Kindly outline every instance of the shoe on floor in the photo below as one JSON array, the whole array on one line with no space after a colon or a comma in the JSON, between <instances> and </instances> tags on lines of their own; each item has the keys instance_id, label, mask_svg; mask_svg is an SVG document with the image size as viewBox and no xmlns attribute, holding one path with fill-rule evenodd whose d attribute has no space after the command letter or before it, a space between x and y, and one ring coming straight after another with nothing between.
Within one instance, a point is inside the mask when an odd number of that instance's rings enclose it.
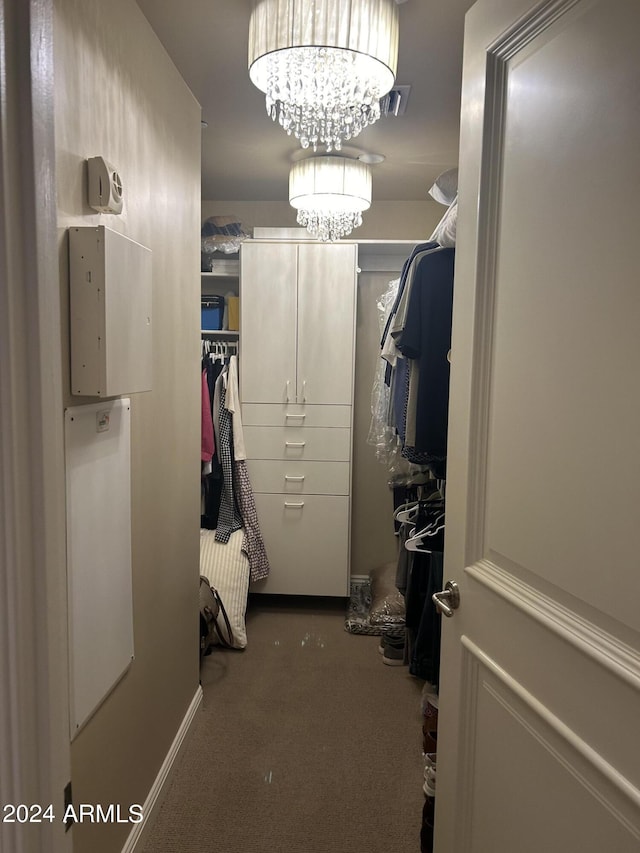
<instances>
[{"instance_id":1,"label":"shoe on floor","mask_svg":"<svg viewBox=\"0 0 640 853\"><path fill-rule=\"evenodd\" d=\"M384 655L385 649L390 647L397 648L404 648L405 640L404 635L389 633L381 634L378 650L380 654Z\"/></svg>"},{"instance_id":2,"label":"shoe on floor","mask_svg":"<svg viewBox=\"0 0 640 853\"><path fill-rule=\"evenodd\" d=\"M425 767L424 774L423 792L429 797L435 797L436 793L436 769L434 765L433 767Z\"/></svg>"},{"instance_id":3,"label":"shoe on floor","mask_svg":"<svg viewBox=\"0 0 640 853\"><path fill-rule=\"evenodd\" d=\"M424 766L425 772L429 768L435 769L436 765L436 753L423 753Z\"/></svg>"},{"instance_id":4,"label":"shoe on floor","mask_svg":"<svg viewBox=\"0 0 640 853\"><path fill-rule=\"evenodd\" d=\"M401 646L396 646L389 644L385 645L382 658L383 664L394 666L400 666L404 665L404 642Z\"/></svg>"}]
</instances>

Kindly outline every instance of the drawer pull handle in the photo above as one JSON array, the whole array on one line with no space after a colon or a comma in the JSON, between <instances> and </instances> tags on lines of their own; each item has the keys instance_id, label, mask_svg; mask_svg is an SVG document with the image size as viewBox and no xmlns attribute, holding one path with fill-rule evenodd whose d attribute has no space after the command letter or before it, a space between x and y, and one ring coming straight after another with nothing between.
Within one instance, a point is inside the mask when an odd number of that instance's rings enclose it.
<instances>
[{"instance_id":1,"label":"drawer pull handle","mask_svg":"<svg viewBox=\"0 0 640 853\"><path fill-rule=\"evenodd\" d=\"M304 506L304 502L284 502L284 507L287 508L301 508Z\"/></svg>"},{"instance_id":2,"label":"drawer pull handle","mask_svg":"<svg viewBox=\"0 0 640 853\"><path fill-rule=\"evenodd\" d=\"M304 481L305 477L303 474L303 476L299 476L285 475L285 481L292 481L299 482Z\"/></svg>"},{"instance_id":3,"label":"drawer pull handle","mask_svg":"<svg viewBox=\"0 0 640 853\"><path fill-rule=\"evenodd\" d=\"M285 413L285 418L288 419L304 419L306 418L306 414L297 414Z\"/></svg>"},{"instance_id":4,"label":"drawer pull handle","mask_svg":"<svg viewBox=\"0 0 640 853\"><path fill-rule=\"evenodd\" d=\"M285 447L293 447L297 448L304 447L306 443L307 442L301 441L303 442L290 442L289 441L285 442Z\"/></svg>"}]
</instances>

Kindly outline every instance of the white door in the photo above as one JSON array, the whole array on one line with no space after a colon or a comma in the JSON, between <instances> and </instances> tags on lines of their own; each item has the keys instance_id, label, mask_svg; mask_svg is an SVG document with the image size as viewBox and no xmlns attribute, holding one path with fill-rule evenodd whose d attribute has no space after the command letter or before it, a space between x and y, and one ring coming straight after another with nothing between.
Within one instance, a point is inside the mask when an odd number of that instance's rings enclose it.
<instances>
[{"instance_id":1,"label":"white door","mask_svg":"<svg viewBox=\"0 0 640 853\"><path fill-rule=\"evenodd\" d=\"M444 618L435 828L437 853L629 853L640 850L640 203L640 4L634 0L481 0L468 14L464 66L460 171L460 203L453 331L445 579L459 582L461 601L452 618Z\"/></svg>"},{"instance_id":2,"label":"white door","mask_svg":"<svg viewBox=\"0 0 640 853\"><path fill-rule=\"evenodd\" d=\"M241 314L241 395L244 403L278 403L295 402L296 386L297 246L291 243L263 243L246 241L241 248L240 308Z\"/></svg>"},{"instance_id":3,"label":"white door","mask_svg":"<svg viewBox=\"0 0 640 853\"><path fill-rule=\"evenodd\" d=\"M306 244L299 245L298 312L298 401L313 404L352 404L354 351L356 282L356 244Z\"/></svg>"}]
</instances>

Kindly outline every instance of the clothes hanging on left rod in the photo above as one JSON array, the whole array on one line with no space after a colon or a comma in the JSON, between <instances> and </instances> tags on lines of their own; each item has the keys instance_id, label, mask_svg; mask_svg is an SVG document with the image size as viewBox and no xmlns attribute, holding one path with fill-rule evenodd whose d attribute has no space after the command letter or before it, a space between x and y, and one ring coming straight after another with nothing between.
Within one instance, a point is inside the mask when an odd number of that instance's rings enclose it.
<instances>
[{"instance_id":1,"label":"clothes hanging on left rod","mask_svg":"<svg viewBox=\"0 0 640 853\"><path fill-rule=\"evenodd\" d=\"M258 581L268 576L270 568L259 524L255 502L247 468L239 399L237 341L203 340L201 369L202 379L202 499L201 528L216 530L215 541L225 545L232 533L241 528L244 532L242 550L248 557L251 581Z\"/></svg>"}]
</instances>

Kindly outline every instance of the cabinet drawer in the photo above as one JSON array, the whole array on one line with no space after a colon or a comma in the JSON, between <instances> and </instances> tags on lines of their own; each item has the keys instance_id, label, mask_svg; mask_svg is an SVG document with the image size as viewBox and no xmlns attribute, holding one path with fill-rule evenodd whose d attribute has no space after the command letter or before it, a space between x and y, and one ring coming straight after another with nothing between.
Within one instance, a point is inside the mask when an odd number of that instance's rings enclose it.
<instances>
[{"instance_id":1,"label":"cabinet drawer","mask_svg":"<svg viewBox=\"0 0 640 853\"><path fill-rule=\"evenodd\" d=\"M349 592L349 498L322 496L287 496L264 494L255 494L255 502L271 570L267 578L252 585L251 591L278 594L334 596L347 596Z\"/></svg>"},{"instance_id":2,"label":"cabinet drawer","mask_svg":"<svg viewBox=\"0 0 640 853\"><path fill-rule=\"evenodd\" d=\"M248 469L253 491L256 493L338 495L348 495L350 484L350 466L348 462L284 461L254 459L248 462Z\"/></svg>"},{"instance_id":3,"label":"cabinet drawer","mask_svg":"<svg viewBox=\"0 0 640 853\"><path fill-rule=\"evenodd\" d=\"M351 430L343 428L270 427L258 426L244 426L244 437L248 459L272 459L298 461L349 461L351 450Z\"/></svg>"},{"instance_id":4,"label":"cabinet drawer","mask_svg":"<svg viewBox=\"0 0 640 853\"><path fill-rule=\"evenodd\" d=\"M351 424L351 406L329 405L273 404L266 404L244 403L242 407L242 417L243 425L329 427L340 427L349 428Z\"/></svg>"}]
</instances>

